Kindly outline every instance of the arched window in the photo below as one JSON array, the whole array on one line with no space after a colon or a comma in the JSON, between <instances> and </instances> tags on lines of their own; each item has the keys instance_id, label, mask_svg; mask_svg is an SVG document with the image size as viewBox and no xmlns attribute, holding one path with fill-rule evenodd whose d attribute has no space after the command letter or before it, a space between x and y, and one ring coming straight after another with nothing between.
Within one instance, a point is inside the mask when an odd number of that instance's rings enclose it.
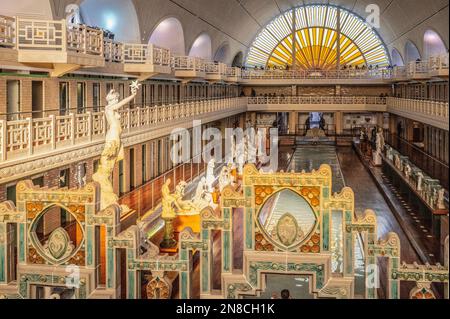
<instances>
[{"instance_id":1,"label":"arched window","mask_svg":"<svg viewBox=\"0 0 450 319\"><path fill-rule=\"evenodd\" d=\"M211 39L209 35L205 33L203 33L195 40L190 50L189 55L190 56L202 58L206 60L211 60L212 58L212 44Z\"/></svg>"},{"instance_id":2,"label":"arched window","mask_svg":"<svg viewBox=\"0 0 450 319\"><path fill-rule=\"evenodd\" d=\"M421 59L421 56L415 44L408 40L405 45L405 61L406 63L418 60L419 59Z\"/></svg>"},{"instance_id":3,"label":"arched window","mask_svg":"<svg viewBox=\"0 0 450 319\"><path fill-rule=\"evenodd\" d=\"M99 27L111 31L115 36L115 40L121 42L128 42L141 43L140 32L137 14L133 2L130 0L84 0L80 6L81 15L84 23L90 26Z\"/></svg>"},{"instance_id":4,"label":"arched window","mask_svg":"<svg viewBox=\"0 0 450 319\"><path fill-rule=\"evenodd\" d=\"M242 51L241 51L237 53L233 59L232 66L235 67L242 67L243 65L243 55Z\"/></svg>"},{"instance_id":5,"label":"arched window","mask_svg":"<svg viewBox=\"0 0 450 319\"><path fill-rule=\"evenodd\" d=\"M185 45L184 32L181 23L178 19L172 17L164 20L155 28L149 40L149 43L152 43L158 46L170 49L172 54L179 55L185 55Z\"/></svg>"},{"instance_id":6,"label":"arched window","mask_svg":"<svg viewBox=\"0 0 450 319\"><path fill-rule=\"evenodd\" d=\"M404 66L404 62L402 57L398 50L395 47L394 49L393 47L391 56L392 60L392 65L395 66Z\"/></svg>"},{"instance_id":7,"label":"arched window","mask_svg":"<svg viewBox=\"0 0 450 319\"><path fill-rule=\"evenodd\" d=\"M214 56L214 61L225 63L228 61L230 49L229 45L226 43L219 47Z\"/></svg>"},{"instance_id":8,"label":"arched window","mask_svg":"<svg viewBox=\"0 0 450 319\"><path fill-rule=\"evenodd\" d=\"M329 69L336 68L338 59L341 65L374 65L385 66L389 64L389 58L384 45L377 33L364 21L354 14L344 9L329 5L308 5L292 9L277 17L262 30L254 41L247 55L246 64L250 66L279 66L294 65L298 68L305 69Z\"/></svg>"},{"instance_id":9,"label":"arched window","mask_svg":"<svg viewBox=\"0 0 450 319\"><path fill-rule=\"evenodd\" d=\"M435 31L431 30L427 30L424 34L424 57L427 58L434 56L440 56L446 54L447 54L448 51L444 43L441 38Z\"/></svg>"}]
</instances>

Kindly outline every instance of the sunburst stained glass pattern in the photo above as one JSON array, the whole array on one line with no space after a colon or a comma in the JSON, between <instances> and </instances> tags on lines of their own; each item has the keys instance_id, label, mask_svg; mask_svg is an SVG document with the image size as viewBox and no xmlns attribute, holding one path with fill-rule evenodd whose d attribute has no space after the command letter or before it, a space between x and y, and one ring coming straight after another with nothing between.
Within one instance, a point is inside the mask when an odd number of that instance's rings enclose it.
<instances>
[{"instance_id":1,"label":"sunburst stained glass pattern","mask_svg":"<svg viewBox=\"0 0 450 319\"><path fill-rule=\"evenodd\" d=\"M312 5L293 9L279 16L266 26L256 38L248 53L247 66L284 66L293 64L294 48L295 43L295 66L304 69L327 69L336 68L338 57L341 65L372 65L385 66L389 65L389 59L384 45L374 30L360 18L348 11L333 6L319 5ZM293 40L293 29L295 36Z\"/></svg>"}]
</instances>

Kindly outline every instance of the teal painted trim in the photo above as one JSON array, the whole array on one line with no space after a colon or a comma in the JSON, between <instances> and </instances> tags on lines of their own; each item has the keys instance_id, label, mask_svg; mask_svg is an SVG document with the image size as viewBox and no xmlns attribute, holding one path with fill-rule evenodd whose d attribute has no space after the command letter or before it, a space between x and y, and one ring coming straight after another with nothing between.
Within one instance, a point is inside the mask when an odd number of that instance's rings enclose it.
<instances>
[{"instance_id":1,"label":"teal painted trim","mask_svg":"<svg viewBox=\"0 0 450 319\"><path fill-rule=\"evenodd\" d=\"M208 252L204 251L203 253L202 251L202 268L201 266L202 275L201 280L202 292L206 293L209 292L209 276L210 278L209 269L210 265L209 264L209 259Z\"/></svg>"},{"instance_id":2,"label":"teal painted trim","mask_svg":"<svg viewBox=\"0 0 450 319\"><path fill-rule=\"evenodd\" d=\"M86 260L87 266L91 266L90 267L94 266L93 246L94 242L94 226L86 226L86 250L87 256Z\"/></svg>"},{"instance_id":3,"label":"teal painted trim","mask_svg":"<svg viewBox=\"0 0 450 319\"><path fill-rule=\"evenodd\" d=\"M253 247L253 210L252 208L248 208L246 209L245 218L245 222L246 228L245 226L246 231L245 232L245 236L246 248L248 249L252 249Z\"/></svg>"},{"instance_id":4,"label":"teal painted trim","mask_svg":"<svg viewBox=\"0 0 450 319\"><path fill-rule=\"evenodd\" d=\"M345 253L345 274L348 275L352 275L354 267L353 262L354 260L353 255L354 255L353 248L354 250L353 243L353 237L352 233L348 234L349 233L345 233L345 248L346 246Z\"/></svg>"},{"instance_id":5,"label":"teal painted trim","mask_svg":"<svg viewBox=\"0 0 450 319\"><path fill-rule=\"evenodd\" d=\"M134 271L128 271L127 274L128 274L127 283L128 288L127 289L127 298L130 299L136 299L135 293L136 279L136 272Z\"/></svg>"},{"instance_id":6,"label":"teal painted trim","mask_svg":"<svg viewBox=\"0 0 450 319\"><path fill-rule=\"evenodd\" d=\"M113 249L109 248L106 250L107 258L107 288L115 288L114 285L114 279L113 281L114 275L114 254Z\"/></svg>"},{"instance_id":7,"label":"teal painted trim","mask_svg":"<svg viewBox=\"0 0 450 319\"><path fill-rule=\"evenodd\" d=\"M182 272L181 274L180 289L181 287L180 291L181 299L187 299L189 298L188 291L188 275L186 272Z\"/></svg>"},{"instance_id":8,"label":"teal painted trim","mask_svg":"<svg viewBox=\"0 0 450 319\"><path fill-rule=\"evenodd\" d=\"M25 263L25 249L26 251L25 244L25 240L26 236L25 231L25 225L26 224L23 223L19 224L19 248L18 246L19 252L19 262L24 263Z\"/></svg>"},{"instance_id":9,"label":"teal painted trim","mask_svg":"<svg viewBox=\"0 0 450 319\"><path fill-rule=\"evenodd\" d=\"M329 187L324 187L323 190L323 197L324 199L328 199L330 197L329 194L330 194L329 191Z\"/></svg>"},{"instance_id":10,"label":"teal painted trim","mask_svg":"<svg viewBox=\"0 0 450 319\"><path fill-rule=\"evenodd\" d=\"M230 217L230 209L228 208L224 208L223 213L224 211L224 219L229 219Z\"/></svg>"},{"instance_id":11,"label":"teal painted trim","mask_svg":"<svg viewBox=\"0 0 450 319\"><path fill-rule=\"evenodd\" d=\"M230 259L231 255L230 242L230 232L228 231L223 231L223 263L222 265L223 271L227 272L231 271Z\"/></svg>"},{"instance_id":12,"label":"teal painted trim","mask_svg":"<svg viewBox=\"0 0 450 319\"><path fill-rule=\"evenodd\" d=\"M328 209L326 212L325 210L323 215L322 230L322 234L323 244L322 246L325 252L330 250L330 240L329 236L330 230L330 212Z\"/></svg>"}]
</instances>

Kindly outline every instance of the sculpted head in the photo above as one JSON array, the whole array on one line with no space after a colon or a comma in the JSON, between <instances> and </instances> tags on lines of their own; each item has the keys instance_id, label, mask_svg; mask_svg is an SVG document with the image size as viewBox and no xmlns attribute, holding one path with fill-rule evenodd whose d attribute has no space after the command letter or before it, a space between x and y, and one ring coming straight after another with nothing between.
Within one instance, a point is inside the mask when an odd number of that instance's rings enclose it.
<instances>
[{"instance_id":1,"label":"sculpted head","mask_svg":"<svg viewBox=\"0 0 450 319\"><path fill-rule=\"evenodd\" d=\"M117 104L119 100L119 93L112 89L108 94L106 98L108 105L110 105Z\"/></svg>"}]
</instances>

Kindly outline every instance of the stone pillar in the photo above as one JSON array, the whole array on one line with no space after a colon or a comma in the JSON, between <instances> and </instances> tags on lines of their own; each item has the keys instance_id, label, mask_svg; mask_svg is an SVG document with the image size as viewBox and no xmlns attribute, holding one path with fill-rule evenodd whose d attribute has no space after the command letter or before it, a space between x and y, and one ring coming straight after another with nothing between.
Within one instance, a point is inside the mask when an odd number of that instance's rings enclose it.
<instances>
[{"instance_id":1,"label":"stone pillar","mask_svg":"<svg viewBox=\"0 0 450 319\"><path fill-rule=\"evenodd\" d=\"M343 113L340 111L334 113L334 120L335 130L337 135L341 135L343 132Z\"/></svg>"},{"instance_id":2,"label":"stone pillar","mask_svg":"<svg viewBox=\"0 0 450 319\"><path fill-rule=\"evenodd\" d=\"M298 121L298 112L294 111L290 111L292 112L289 112L289 134L296 134L296 132Z\"/></svg>"}]
</instances>

